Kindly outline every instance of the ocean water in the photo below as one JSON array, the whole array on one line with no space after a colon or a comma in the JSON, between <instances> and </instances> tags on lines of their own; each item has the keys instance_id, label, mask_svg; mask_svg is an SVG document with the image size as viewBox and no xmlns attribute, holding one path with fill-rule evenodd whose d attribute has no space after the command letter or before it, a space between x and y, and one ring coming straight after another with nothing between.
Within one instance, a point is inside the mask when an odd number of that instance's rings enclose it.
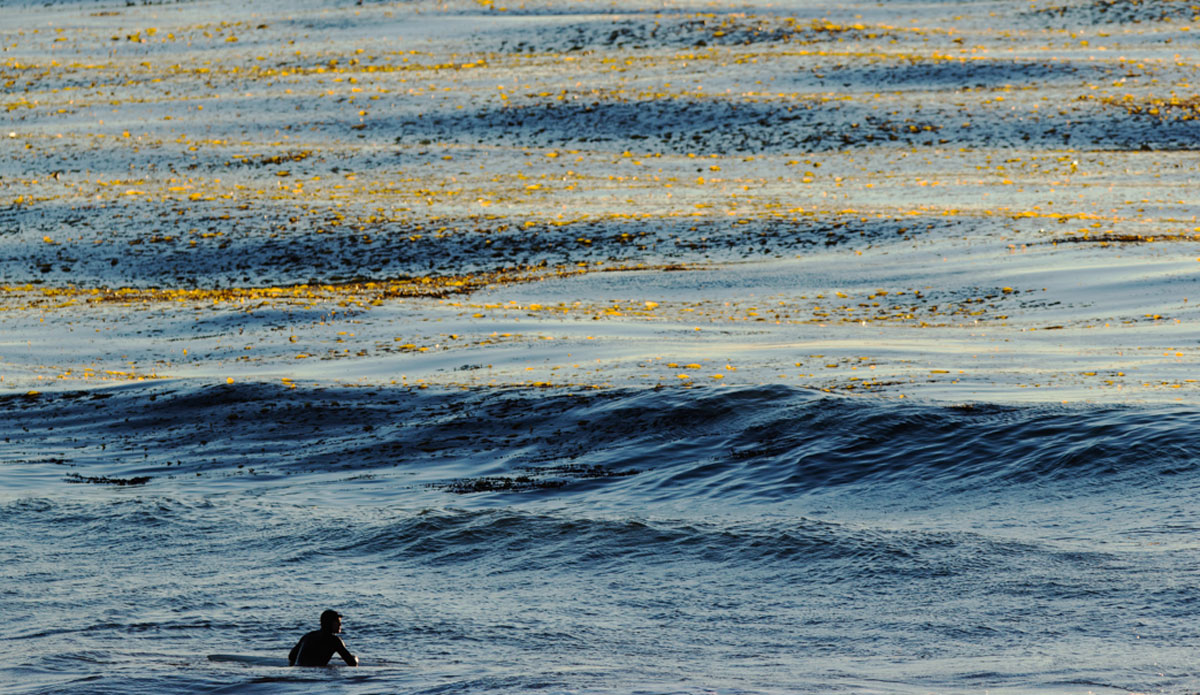
<instances>
[{"instance_id":1,"label":"ocean water","mask_svg":"<svg viewBox=\"0 0 1200 695\"><path fill-rule=\"evenodd\" d=\"M139 3L68 0L2 3L0 35L0 611L9 655L0 666L0 694L139 693L1188 693L1200 690L1200 513L1200 323L1196 287L1200 264L1200 8L1187 2L1094 0L955 2L340 1ZM208 660L210 653L282 658L326 607L344 615L344 638L361 668L296 669Z\"/></svg>"},{"instance_id":2,"label":"ocean water","mask_svg":"<svg viewBox=\"0 0 1200 695\"><path fill-rule=\"evenodd\" d=\"M1185 692L1194 686L1195 496L1200 477L1193 450L1199 414L1182 408L945 406L856 401L782 387L741 387L704 394L622 390L583 395L491 390L399 393L172 384L4 401L9 424L4 511L6 636L23 647L5 666L5 692L785 692ZM346 615L345 639L364 667L309 671L206 662L208 652L282 656L326 605ZM143 485L87 485L75 476L150 477Z\"/></svg>"}]
</instances>

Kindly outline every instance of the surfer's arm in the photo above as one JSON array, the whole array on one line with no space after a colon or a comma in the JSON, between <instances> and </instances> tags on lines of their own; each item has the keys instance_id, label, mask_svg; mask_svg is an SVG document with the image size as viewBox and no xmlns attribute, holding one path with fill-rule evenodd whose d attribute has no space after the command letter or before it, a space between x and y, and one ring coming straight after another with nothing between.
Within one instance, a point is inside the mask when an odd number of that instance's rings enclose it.
<instances>
[{"instance_id":1,"label":"surfer's arm","mask_svg":"<svg viewBox=\"0 0 1200 695\"><path fill-rule=\"evenodd\" d=\"M343 641L339 638L334 638L337 639L336 651L348 666L358 666L358 658L347 650Z\"/></svg>"},{"instance_id":2,"label":"surfer's arm","mask_svg":"<svg viewBox=\"0 0 1200 695\"><path fill-rule=\"evenodd\" d=\"M300 647L302 639L296 643L289 653L288 658L288 662L289 666L295 666L296 660Z\"/></svg>"}]
</instances>

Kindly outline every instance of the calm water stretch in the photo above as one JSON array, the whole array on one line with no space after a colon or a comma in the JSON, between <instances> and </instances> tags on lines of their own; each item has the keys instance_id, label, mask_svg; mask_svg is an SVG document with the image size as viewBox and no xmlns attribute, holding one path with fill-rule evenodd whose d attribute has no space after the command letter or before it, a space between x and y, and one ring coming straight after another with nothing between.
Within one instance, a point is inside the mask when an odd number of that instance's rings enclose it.
<instances>
[{"instance_id":1,"label":"calm water stretch","mask_svg":"<svg viewBox=\"0 0 1200 695\"><path fill-rule=\"evenodd\" d=\"M9 653L0 666L0 695L44 693L1191 693L1200 690L1200 291L1200 6L1185 1L649 2L634 0L12 2L0 15L0 612ZM300 669L206 658L213 654L282 658L325 608L337 609L360 668Z\"/></svg>"}]
</instances>

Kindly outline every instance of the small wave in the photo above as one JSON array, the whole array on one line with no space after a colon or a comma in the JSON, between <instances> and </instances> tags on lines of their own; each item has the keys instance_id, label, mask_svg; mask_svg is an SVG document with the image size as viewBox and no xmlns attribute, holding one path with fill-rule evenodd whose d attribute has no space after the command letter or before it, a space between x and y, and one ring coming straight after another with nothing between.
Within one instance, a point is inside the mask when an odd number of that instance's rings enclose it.
<instances>
[{"instance_id":1,"label":"small wave","mask_svg":"<svg viewBox=\"0 0 1200 695\"><path fill-rule=\"evenodd\" d=\"M301 507L272 512L288 521L263 525L252 507L236 502L242 518L231 514L233 501L203 508L163 500L155 505L162 510L178 506L172 518L156 518L157 532L149 530L145 502L131 499L112 503L59 503L38 508L39 519L25 519L40 529L86 529L85 539L69 544L81 550L134 542L134 536L176 545L203 539L210 552L258 553L275 565L309 565L318 557L339 557L376 564L480 567L485 571L606 572L626 569L701 564L786 572L823 572L843 579L908 575L926 577L992 569L1021 558L1053 552L1022 543L963 532L928 531L834 522L802 517L779 521L710 522L549 514L508 509L476 510L441 509L412 513L305 513ZM122 630L209 629L210 625L169 619L146 624L120 624ZM114 629L116 624L78 625L71 630ZM23 502L0 506L6 515L20 508Z\"/></svg>"},{"instance_id":2,"label":"small wave","mask_svg":"<svg viewBox=\"0 0 1200 695\"><path fill-rule=\"evenodd\" d=\"M1033 549L1021 543L993 540L970 533L931 532L852 525L801 518L782 523L749 522L730 524L574 517L505 511L433 512L382 525L330 550L336 553L353 552L436 565L474 565L497 571L605 571L696 563L768 570L828 573L830 577L935 576L987 569L1028 553Z\"/></svg>"}]
</instances>

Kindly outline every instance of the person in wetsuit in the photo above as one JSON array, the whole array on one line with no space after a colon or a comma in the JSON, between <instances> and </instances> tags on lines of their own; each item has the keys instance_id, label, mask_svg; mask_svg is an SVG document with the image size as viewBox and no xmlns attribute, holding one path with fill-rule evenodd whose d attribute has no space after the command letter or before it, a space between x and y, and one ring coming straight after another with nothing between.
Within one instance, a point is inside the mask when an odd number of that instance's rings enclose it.
<instances>
[{"instance_id":1,"label":"person in wetsuit","mask_svg":"<svg viewBox=\"0 0 1200 695\"><path fill-rule=\"evenodd\" d=\"M288 661L290 666L327 666L333 654L338 653L348 666L358 666L358 658L350 653L338 635L341 631L341 616L334 610L325 610L320 617L321 629L306 633L289 652Z\"/></svg>"}]
</instances>

